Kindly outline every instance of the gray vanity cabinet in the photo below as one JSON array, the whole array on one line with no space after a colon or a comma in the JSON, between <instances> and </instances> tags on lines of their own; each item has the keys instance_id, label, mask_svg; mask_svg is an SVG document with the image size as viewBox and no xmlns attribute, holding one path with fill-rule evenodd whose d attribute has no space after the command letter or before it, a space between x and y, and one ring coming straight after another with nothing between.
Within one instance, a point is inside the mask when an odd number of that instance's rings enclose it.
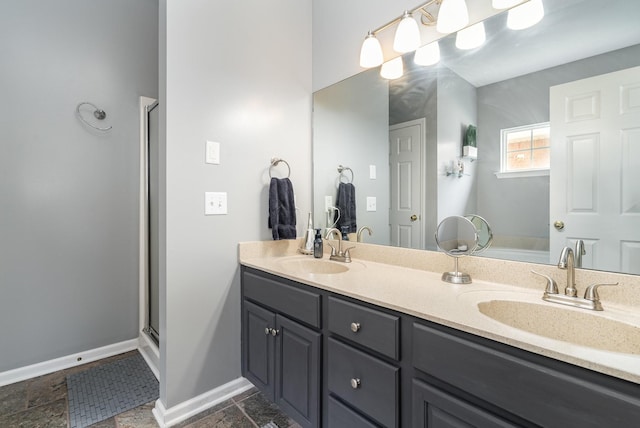
<instances>
[{"instance_id":1,"label":"gray vanity cabinet","mask_svg":"<svg viewBox=\"0 0 640 428\"><path fill-rule=\"evenodd\" d=\"M304 427L319 427L320 402L321 332L288 318L291 313L319 325L320 296L309 292L256 275L245 273L243 277L243 315L242 332L243 336L242 369L244 376L291 417ZM298 310L302 307L316 308L317 315L313 310L303 313ZM263 297L265 289L269 292L269 297L256 301L250 300ZM291 303L292 295L294 300L301 299L301 302ZM269 306L263 306L263 302L268 302Z\"/></svg>"}]
</instances>

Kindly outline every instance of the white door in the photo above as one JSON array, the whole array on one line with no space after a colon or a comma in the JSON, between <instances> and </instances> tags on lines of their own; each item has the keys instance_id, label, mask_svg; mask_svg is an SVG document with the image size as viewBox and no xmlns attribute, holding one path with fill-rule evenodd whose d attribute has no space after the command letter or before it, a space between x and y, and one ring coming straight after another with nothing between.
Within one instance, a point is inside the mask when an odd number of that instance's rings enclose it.
<instances>
[{"instance_id":1,"label":"white door","mask_svg":"<svg viewBox=\"0 0 640 428\"><path fill-rule=\"evenodd\" d=\"M389 131L390 151L390 234L391 245L400 247L420 249L424 248L423 215L423 181L425 129L426 119L419 119L391 126Z\"/></svg>"},{"instance_id":2,"label":"white door","mask_svg":"<svg viewBox=\"0 0 640 428\"><path fill-rule=\"evenodd\" d=\"M583 238L587 252L583 257L583 267L604 270L640 274L640 66L552 87L550 94L551 143L550 208L550 246L552 262L556 261L563 246L575 247L575 241ZM565 228L555 227L555 222L562 222Z\"/></svg>"}]
</instances>

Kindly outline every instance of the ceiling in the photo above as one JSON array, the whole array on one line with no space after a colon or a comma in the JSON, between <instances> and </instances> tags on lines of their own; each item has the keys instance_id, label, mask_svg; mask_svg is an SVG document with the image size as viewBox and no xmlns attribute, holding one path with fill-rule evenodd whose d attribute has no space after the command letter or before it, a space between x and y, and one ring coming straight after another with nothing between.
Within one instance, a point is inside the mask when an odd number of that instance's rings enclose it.
<instances>
[{"instance_id":1,"label":"ceiling","mask_svg":"<svg viewBox=\"0 0 640 428\"><path fill-rule=\"evenodd\" d=\"M455 36L451 35L441 41L441 64L449 68L475 86L479 87L500 81L640 43L640 0L543 0L545 11L544 19L531 28L519 31L511 30L506 27L506 11L485 21L487 41L483 46L470 51L461 51L455 47Z\"/></svg>"}]
</instances>

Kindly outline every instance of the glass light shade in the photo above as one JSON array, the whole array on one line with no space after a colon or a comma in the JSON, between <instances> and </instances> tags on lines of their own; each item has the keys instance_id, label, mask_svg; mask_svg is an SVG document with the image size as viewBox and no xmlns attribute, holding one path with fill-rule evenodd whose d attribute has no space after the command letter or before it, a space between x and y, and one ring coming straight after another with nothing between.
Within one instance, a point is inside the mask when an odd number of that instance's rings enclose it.
<instances>
[{"instance_id":1,"label":"glass light shade","mask_svg":"<svg viewBox=\"0 0 640 428\"><path fill-rule=\"evenodd\" d=\"M380 72L381 77L388 79L395 79L401 77L403 74L403 66L402 57L398 57L382 64Z\"/></svg>"},{"instance_id":2,"label":"glass light shade","mask_svg":"<svg viewBox=\"0 0 640 428\"><path fill-rule=\"evenodd\" d=\"M366 68L370 68L380 66L383 62L383 54L381 46L378 40L373 33L369 32L366 37L362 45L360 55L360 66Z\"/></svg>"},{"instance_id":3,"label":"glass light shade","mask_svg":"<svg viewBox=\"0 0 640 428\"><path fill-rule=\"evenodd\" d=\"M514 8L508 11L507 22L508 29L519 30L528 28L539 22L544 16L544 8L542 0L530 0L530 1Z\"/></svg>"},{"instance_id":4,"label":"glass light shade","mask_svg":"<svg viewBox=\"0 0 640 428\"><path fill-rule=\"evenodd\" d=\"M440 60L440 52L438 40L417 49L414 55L414 62L419 65L426 66L437 64Z\"/></svg>"},{"instance_id":5,"label":"glass light shade","mask_svg":"<svg viewBox=\"0 0 640 428\"><path fill-rule=\"evenodd\" d=\"M471 26L459 31L456 35L456 46L458 49L467 50L474 49L482 45L486 41L486 37L485 28L483 22L479 22Z\"/></svg>"},{"instance_id":6,"label":"glass light shade","mask_svg":"<svg viewBox=\"0 0 640 428\"><path fill-rule=\"evenodd\" d=\"M506 9L514 6L522 2L522 0L492 0L492 7L495 9Z\"/></svg>"},{"instance_id":7,"label":"glass light shade","mask_svg":"<svg viewBox=\"0 0 640 428\"><path fill-rule=\"evenodd\" d=\"M405 11L400 22L397 27L394 39L393 48L396 52L404 53L416 50L420 44L420 32L416 20L406 11Z\"/></svg>"},{"instance_id":8,"label":"glass light shade","mask_svg":"<svg viewBox=\"0 0 640 428\"><path fill-rule=\"evenodd\" d=\"M447 34L455 32L467 26L469 22L469 16L467 6L465 0L443 0L439 9L436 28L438 32Z\"/></svg>"}]
</instances>

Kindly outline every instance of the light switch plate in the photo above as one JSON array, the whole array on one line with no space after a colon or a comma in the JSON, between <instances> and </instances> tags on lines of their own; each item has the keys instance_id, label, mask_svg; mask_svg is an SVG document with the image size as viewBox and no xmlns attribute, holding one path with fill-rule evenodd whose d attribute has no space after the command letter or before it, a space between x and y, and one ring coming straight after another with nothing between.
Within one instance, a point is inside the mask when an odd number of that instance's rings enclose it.
<instances>
[{"instance_id":1,"label":"light switch plate","mask_svg":"<svg viewBox=\"0 0 640 428\"><path fill-rule=\"evenodd\" d=\"M376 197L367 197L366 200L366 210L369 211L376 211L377 209L376 205L377 205Z\"/></svg>"},{"instance_id":2,"label":"light switch plate","mask_svg":"<svg viewBox=\"0 0 640 428\"><path fill-rule=\"evenodd\" d=\"M220 142L206 141L205 162L209 164L220 164Z\"/></svg>"},{"instance_id":3,"label":"light switch plate","mask_svg":"<svg viewBox=\"0 0 640 428\"><path fill-rule=\"evenodd\" d=\"M205 192L205 215L227 215L227 192Z\"/></svg>"}]
</instances>

